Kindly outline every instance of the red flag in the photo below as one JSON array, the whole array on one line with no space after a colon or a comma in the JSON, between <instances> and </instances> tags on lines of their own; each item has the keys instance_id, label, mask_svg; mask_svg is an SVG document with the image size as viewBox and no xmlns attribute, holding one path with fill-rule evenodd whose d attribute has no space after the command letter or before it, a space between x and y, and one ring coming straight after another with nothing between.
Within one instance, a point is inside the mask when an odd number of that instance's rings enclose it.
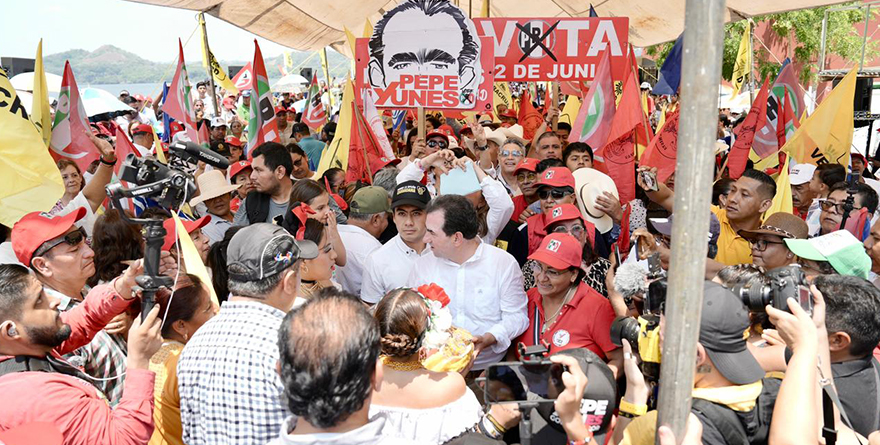
<instances>
[{"instance_id":1,"label":"red flag","mask_svg":"<svg viewBox=\"0 0 880 445\"><path fill-rule=\"evenodd\" d=\"M252 63L248 62L235 76L232 80L235 85L239 90L246 89L250 88L252 76Z\"/></svg>"},{"instance_id":2,"label":"red flag","mask_svg":"<svg viewBox=\"0 0 880 445\"><path fill-rule=\"evenodd\" d=\"M677 109L669 115L661 130L657 133L647 148L642 159L641 164L645 166L654 167L658 168L658 181L665 183L675 170L680 109Z\"/></svg>"},{"instance_id":3,"label":"red flag","mask_svg":"<svg viewBox=\"0 0 880 445\"><path fill-rule=\"evenodd\" d=\"M191 86L189 81L182 48L182 44L179 39L179 53L178 64L171 84L168 90L168 96L164 99L163 111L184 126L187 135L191 141L199 142L199 137L196 130L195 115L191 98Z\"/></svg>"},{"instance_id":4,"label":"red flag","mask_svg":"<svg viewBox=\"0 0 880 445\"><path fill-rule=\"evenodd\" d=\"M632 205L627 205L622 217L620 227L620 234L617 242L621 261L625 260L630 250L630 240L631 236L630 231L630 218L632 207Z\"/></svg>"},{"instance_id":5,"label":"red flag","mask_svg":"<svg viewBox=\"0 0 880 445\"><path fill-rule=\"evenodd\" d=\"M207 124L203 124L198 131L198 142L201 143L206 143L210 144L210 135Z\"/></svg>"},{"instance_id":6,"label":"red flag","mask_svg":"<svg viewBox=\"0 0 880 445\"><path fill-rule=\"evenodd\" d=\"M620 202L625 203L635 199L635 179L634 174L636 130L643 125L643 111L641 107L639 86L631 72L623 86L620 102L614 116L608 135L608 143L595 154L597 158L603 158L608 174L614 181L618 189Z\"/></svg>"},{"instance_id":7,"label":"red flag","mask_svg":"<svg viewBox=\"0 0 880 445\"><path fill-rule=\"evenodd\" d=\"M769 91L769 78L765 78L763 85L757 96L753 102L752 106L745 120L734 130L735 140L728 155L728 168L730 178L737 179L741 176L745 169L746 165L755 137L757 129L764 128L767 116L767 99Z\"/></svg>"},{"instance_id":8,"label":"red flag","mask_svg":"<svg viewBox=\"0 0 880 445\"><path fill-rule=\"evenodd\" d=\"M56 162L61 159L67 159L76 163L83 172L87 170L90 164L99 157L99 153L92 143L88 136L91 131L88 121L88 117L83 107L76 81L69 62L65 64L60 92L54 120L50 145L50 153Z\"/></svg>"},{"instance_id":9,"label":"red flag","mask_svg":"<svg viewBox=\"0 0 880 445\"><path fill-rule=\"evenodd\" d=\"M353 115L350 133L350 144L348 160L348 166L346 172L346 182L351 183L358 181L372 184L372 176L375 172L371 168L375 160L384 156L378 143L368 125L365 117L361 109L352 103L353 111Z\"/></svg>"},{"instance_id":10,"label":"red flag","mask_svg":"<svg viewBox=\"0 0 880 445\"><path fill-rule=\"evenodd\" d=\"M608 134L615 111L615 104L614 85L611 75L610 50L606 49L603 53L601 61L598 65L595 77L580 107L569 137L569 142L584 142L593 147L602 147L608 141Z\"/></svg>"},{"instance_id":11,"label":"red flag","mask_svg":"<svg viewBox=\"0 0 880 445\"><path fill-rule=\"evenodd\" d=\"M789 137L793 135L796 129L800 126L797 115L794 114L791 104L790 93L786 91L784 102L783 110L780 114L778 121L777 132L778 146L782 148Z\"/></svg>"},{"instance_id":12,"label":"red flag","mask_svg":"<svg viewBox=\"0 0 880 445\"><path fill-rule=\"evenodd\" d=\"M120 179L120 169L126 157L130 154L138 155L138 151L134 146L125 133L117 125L116 132L116 143L115 147L116 155L118 160L114 167L114 179L120 181L126 187L130 186L128 183ZM133 200L127 198L122 200L123 205L127 206L129 211L133 214L137 214ZM109 209L109 197L104 202L103 206Z\"/></svg>"},{"instance_id":13,"label":"red flag","mask_svg":"<svg viewBox=\"0 0 880 445\"><path fill-rule=\"evenodd\" d=\"M308 92L309 96L308 100L308 104L302 116L302 122L306 124L309 127L316 130L327 122L327 118L317 81L317 74L314 74Z\"/></svg>"},{"instance_id":14,"label":"red flag","mask_svg":"<svg viewBox=\"0 0 880 445\"><path fill-rule=\"evenodd\" d=\"M264 62L257 40L255 38L255 50L253 64L253 77L250 85L246 87L252 90L252 95L250 107L250 120L248 126L248 141L247 150L249 154L257 147L263 143L272 141L279 142L280 138L274 111L274 106Z\"/></svg>"},{"instance_id":15,"label":"red flag","mask_svg":"<svg viewBox=\"0 0 880 445\"><path fill-rule=\"evenodd\" d=\"M574 96L579 98L583 98L584 92L586 89L580 81L559 81L559 86L561 94Z\"/></svg>"},{"instance_id":16,"label":"red flag","mask_svg":"<svg viewBox=\"0 0 880 445\"><path fill-rule=\"evenodd\" d=\"M523 137L529 142L535 135L536 130L540 127L543 121L543 117L541 115L534 107L531 101L531 97L528 89L524 89L522 96L518 114L518 122L523 128Z\"/></svg>"}]
</instances>

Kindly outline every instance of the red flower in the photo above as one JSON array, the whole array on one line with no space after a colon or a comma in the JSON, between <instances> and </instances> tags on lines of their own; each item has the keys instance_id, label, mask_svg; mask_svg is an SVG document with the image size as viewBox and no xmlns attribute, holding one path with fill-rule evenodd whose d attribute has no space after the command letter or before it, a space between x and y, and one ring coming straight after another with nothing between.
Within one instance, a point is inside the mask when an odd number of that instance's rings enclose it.
<instances>
[{"instance_id":1,"label":"red flower","mask_svg":"<svg viewBox=\"0 0 880 445\"><path fill-rule=\"evenodd\" d=\"M423 285L417 288L417 291L430 300L440 302L442 308L449 304L450 300L444 289L435 283L431 283L429 284Z\"/></svg>"}]
</instances>

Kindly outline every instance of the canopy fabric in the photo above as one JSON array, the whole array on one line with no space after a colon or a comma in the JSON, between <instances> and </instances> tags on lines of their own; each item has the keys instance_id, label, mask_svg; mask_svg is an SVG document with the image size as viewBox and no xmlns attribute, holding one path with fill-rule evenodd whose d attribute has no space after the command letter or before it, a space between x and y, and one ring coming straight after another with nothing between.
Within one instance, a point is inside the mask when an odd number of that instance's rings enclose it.
<instances>
[{"instance_id":1,"label":"canopy fabric","mask_svg":"<svg viewBox=\"0 0 880 445\"><path fill-rule=\"evenodd\" d=\"M204 12L276 43L298 50L316 50L329 46L346 55L351 56L343 31L346 26L359 38L362 34L366 17L374 25L384 12L399 4L398 0L130 0L136 2ZM630 17L630 42L635 46L643 47L673 40L684 30L685 0L648 1L642 0L607 0L594 2L594 8L600 17ZM590 3L580 0L450 0L467 13L476 16L480 13L484 1L489 1L490 17L588 17ZM735 21L754 16L841 3L846 0L727 0L726 22Z\"/></svg>"}]
</instances>

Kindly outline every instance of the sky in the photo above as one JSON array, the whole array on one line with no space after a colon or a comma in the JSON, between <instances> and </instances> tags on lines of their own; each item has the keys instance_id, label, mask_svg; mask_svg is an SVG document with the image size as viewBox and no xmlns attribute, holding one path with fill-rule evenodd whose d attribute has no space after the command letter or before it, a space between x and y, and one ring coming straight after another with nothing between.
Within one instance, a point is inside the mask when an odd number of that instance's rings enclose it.
<instances>
[{"instance_id":1,"label":"sky","mask_svg":"<svg viewBox=\"0 0 880 445\"><path fill-rule=\"evenodd\" d=\"M48 55L72 49L81 49L92 51L105 44L111 44L150 61L171 63L176 59L178 38L185 42L198 24L195 11L162 7L119 0L0 0L5 18L0 29L0 56L33 58L39 41L43 38L43 54ZM256 36L265 59L291 49L274 43L206 14L206 23L211 49L218 60L247 60L253 57L253 40ZM201 35L197 31L184 48L186 60L201 60Z\"/></svg>"}]
</instances>

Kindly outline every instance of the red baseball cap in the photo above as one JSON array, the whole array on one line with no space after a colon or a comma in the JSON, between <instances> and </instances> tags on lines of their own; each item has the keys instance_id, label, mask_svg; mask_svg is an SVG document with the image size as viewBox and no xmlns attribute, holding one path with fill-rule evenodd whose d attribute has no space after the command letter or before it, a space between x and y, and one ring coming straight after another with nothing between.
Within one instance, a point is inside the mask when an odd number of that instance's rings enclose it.
<instances>
[{"instance_id":1,"label":"red baseball cap","mask_svg":"<svg viewBox=\"0 0 880 445\"><path fill-rule=\"evenodd\" d=\"M285 108L280 106L276 106L274 109L276 115L282 113L288 113L288 109Z\"/></svg>"},{"instance_id":2,"label":"red baseball cap","mask_svg":"<svg viewBox=\"0 0 880 445\"><path fill-rule=\"evenodd\" d=\"M517 113L513 111L514 110L508 108L504 113L499 114L499 117L505 117L509 118L518 119Z\"/></svg>"},{"instance_id":3,"label":"red baseball cap","mask_svg":"<svg viewBox=\"0 0 880 445\"><path fill-rule=\"evenodd\" d=\"M397 158L389 158L384 156L382 157L377 157L372 160L370 164L370 171L374 174L381 169L389 165L395 165L400 164L401 160Z\"/></svg>"},{"instance_id":4,"label":"red baseball cap","mask_svg":"<svg viewBox=\"0 0 880 445\"><path fill-rule=\"evenodd\" d=\"M245 160L236 162L230 165L229 170L229 180L231 181L237 175L246 169L252 168L251 163Z\"/></svg>"},{"instance_id":5,"label":"red baseball cap","mask_svg":"<svg viewBox=\"0 0 880 445\"><path fill-rule=\"evenodd\" d=\"M243 145L240 139L234 136L229 135L231 136L227 136L225 140L226 144L234 146L241 148Z\"/></svg>"},{"instance_id":6,"label":"red baseball cap","mask_svg":"<svg viewBox=\"0 0 880 445\"><path fill-rule=\"evenodd\" d=\"M180 122L176 121L175 121L170 123L169 127L169 134L172 136L177 133L184 130L183 126Z\"/></svg>"},{"instance_id":7,"label":"red baseball cap","mask_svg":"<svg viewBox=\"0 0 880 445\"><path fill-rule=\"evenodd\" d=\"M539 186L561 187L568 187L575 188L575 180L570 170L565 167L550 167L542 173L538 183Z\"/></svg>"},{"instance_id":8,"label":"red baseball cap","mask_svg":"<svg viewBox=\"0 0 880 445\"><path fill-rule=\"evenodd\" d=\"M132 129L132 134L145 133L152 133L152 130L153 131L151 126L147 124L139 124Z\"/></svg>"},{"instance_id":9,"label":"red baseball cap","mask_svg":"<svg viewBox=\"0 0 880 445\"><path fill-rule=\"evenodd\" d=\"M523 158L515 168L514 174L518 174L519 170L524 170L532 172L536 172L537 166L539 162L537 159L531 158Z\"/></svg>"},{"instance_id":10,"label":"red baseball cap","mask_svg":"<svg viewBox=\"0 0 880 445\"><path fill-rule=\"evenodd\" d=\"M12 246L18 260L23 264L30 266L33 254L42 245L46 242L64 234L86 215L87 211L83 206L74 211L62 216L53 216L43 212L30 212L14 224L12 231Z\"/></svg>"},{"instance_id":11,"label":"red baseball cap","mask_svg":"<svg viewBox=\"0 0 880 445\"><path fill-rule=\"evenodd\" d=\"M565 221L578 220L585 221L579 210L574 204L561 204L552 208L548 219L545 220L546 226Z\"/></svg>"},{"instance_id":12,"label":"red baseball cap","mask_svg":"<svg viewBox=\"0 0 880 445\"><path fill-rule=\"evenodd\" d=\"M568 233L551 233L543 239L539 248L533 253L529 255L528 259L537 261L559 270L563 270L573 267L581 267L582 261L583 247L578 240Z\"/></svg>"},{"instance_id":13,"label":"red baseball cap","mask_svg":"<svg viewBox=\"0 0 880 445\"><path fill-rule=\"evenodd\" d=\"M64 439L63 435L55 425L47 422L29 422L0 432L0 443L8 445L61 445Z\"/></svg>"},{"instance_id":14,"label":"red baseball cap","mask_svg":"<svg viewBox=\"0 0 880 445\"><path fill-rule=\"evenodd\" d=\"M225 108L230 110L235 108L235 97L233 96L229 96L225 98L224 97L222 104Z\"/></svg>"},{"instance_id":15,"label":"red baseball cap","mask_svg":"<svg viewBox=\"0 0 880 445\"><path fill-rule=\"evenodd\" d=\"M176 241L175 232L175 224L173 218L169 218L164 221L163 226L166 230L166 234L162 248L163 251L169 251ZM209 219L207 215L194 221L182 220L182 223L188 234L207 225Z\"/></svg>"}]
</instances>

